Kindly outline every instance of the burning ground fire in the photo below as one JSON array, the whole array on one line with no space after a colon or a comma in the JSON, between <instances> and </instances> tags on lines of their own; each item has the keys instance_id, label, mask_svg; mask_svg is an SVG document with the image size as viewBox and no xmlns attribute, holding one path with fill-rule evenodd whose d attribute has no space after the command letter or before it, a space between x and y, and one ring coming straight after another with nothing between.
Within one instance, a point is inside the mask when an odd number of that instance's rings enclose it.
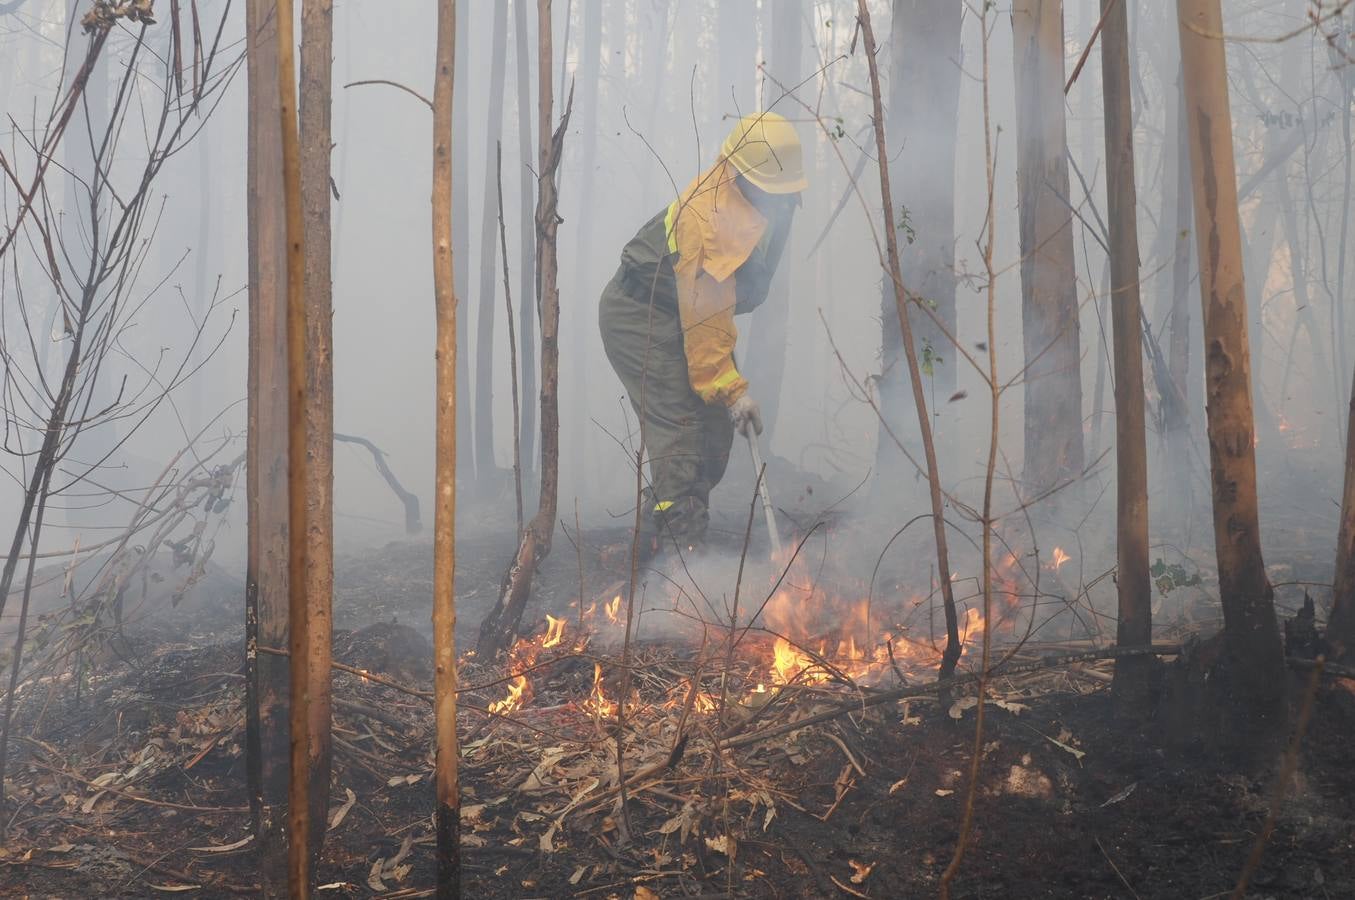
<instances>
[{"instance_id":1,"label":"burning ground fire","mask_svg":"<svg viewBox=\"0 0 1355 900\"><path fill-rule=\"evenodd\" d=\"M921 630L886 620L904 611L921 609L928 598L914 596L890 609L872 606L868 590L858 584L848 589L813 579L806 566L796 561L764 607L755 627L738 633L737 659L748 668L746 693L761 694L794 686L817 686L831 683L877 685L895 677L924 677L938 668L944 643L944 627L939 620ZM625 620L622 595L617 595L588 603L577 622L547 614L544 630L519 640L509 651L507 691L487 707L492 714L508 714L528 706L536 694L532 679L540 664L553 658L585 654L595 641L603 645L619 643ZM1027 577L1017 557L1007 552L993 566L994 586L993 629L1006 633L1015 632L1021 601L1020 583ZM617 715L616 697L609 695L604 683L604 663L594 659L591 688L584 698L568 705L599 721ZM980 598L972 596L960 607L959 635L966 654L982 637L985 627ZM680 684L663 706L681 706L690 702L694 712L705 715L718 709L718 699L702 690L689 698L687 688ZM1057 546L1043 568L1056 574L1072 557ZM951 583L966 581L956 572ZM723 645L726 638L716 637L716 645Z\"/></svg>"}]
</instances>

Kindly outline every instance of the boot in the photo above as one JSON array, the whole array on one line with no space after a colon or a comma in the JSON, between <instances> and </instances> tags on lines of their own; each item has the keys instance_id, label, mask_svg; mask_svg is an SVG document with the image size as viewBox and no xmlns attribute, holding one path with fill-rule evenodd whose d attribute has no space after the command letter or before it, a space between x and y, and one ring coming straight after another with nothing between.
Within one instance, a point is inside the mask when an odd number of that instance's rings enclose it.
<instances>
[{"instance_id":1,"label":"boot","mask_svg":"<svg viewBox=\"0 0 1355 900\"><path fill-rule=\"evenodd\" d=\"M687 496L671 502L665 509L656 512L654 517L658 528L658 549L660 553L667 554L676 552L685 555L699 553L704 547L709 515L705 504L695 497Z\"/></svg>"}]
</instances>

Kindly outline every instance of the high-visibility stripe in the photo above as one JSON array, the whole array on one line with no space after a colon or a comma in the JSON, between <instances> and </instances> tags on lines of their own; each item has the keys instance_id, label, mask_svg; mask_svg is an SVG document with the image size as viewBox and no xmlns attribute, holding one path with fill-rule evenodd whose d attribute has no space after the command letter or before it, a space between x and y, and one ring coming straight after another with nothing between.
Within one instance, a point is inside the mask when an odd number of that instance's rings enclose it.
<instances>
[{"instance_id":1,"label":"high-visibility stripe","mask_svg":"<svg viewBox=\"0 0 1355 900\"><path fill-rule=\"evenodd\" d=\"M713 397L733 386L742 377L738 371L731 365L728 371L719 376L712 381L706 393Z\"/></svg>"},{"instance_id":2,"label":"high-visibility stripe","mask_svg":"<svg viewBox=\"0 0 1355 900\"><path fill-rule=\"evenodd\" d=\"M676 200L668 206L664 221L668 252L673 253L677 253L677 244L674 226L680 207L680 201Z\"/></svg>"}]
</instances>

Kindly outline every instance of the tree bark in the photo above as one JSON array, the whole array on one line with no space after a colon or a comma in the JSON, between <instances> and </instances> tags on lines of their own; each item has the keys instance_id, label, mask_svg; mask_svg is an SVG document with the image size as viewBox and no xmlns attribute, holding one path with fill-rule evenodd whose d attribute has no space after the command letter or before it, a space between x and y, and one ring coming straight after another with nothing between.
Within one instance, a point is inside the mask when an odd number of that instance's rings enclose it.
<instances>
[{"instance_id":1,"label":"tree bark","mask_svg":"<svg viewBox=\"0 0 1355 900\"><path fill-rule=\"evenodd\" d=\"M433 102L433 166L431 200L436 328L436 364L433 631L435 674L435 774L436 888L438 900L452 900L460 896L458 744L456 731L457 679L455 640L456 613L454 585L457 433L457 297L455 293L452 223L452 139L456 33L455 0L439 0Z\"/></svg>"},{"instance_id":2,"label":"tree bark","mask_svg":"<svg viewBox=\"0 0 1355 900\"><path fill-rule=\"evenodd\" d=\"M288 800L288 894L297 900L310 897L313 863L310 816L312 723L309 707L312 695L310 653L308 556L310 516L308 491L307 426L304 414L307 390L306 343L307 314L304 284L305 254L294 54L294 16L292 0L277 0L278 91L281 134L287 280L286 319L288 480L289 540L288 544L290 711L290 776Z\"/></svg>"},{"instance_id":3,"label":"tree bark","mask_svg":"<svg viewBox=\"0 0 1355 900\"><path fill-rule=\"evenodd\" d=\"M1178 0L1179 27L1189 128L1205 346L1206 406L1212 478L1215 540L1223 614L1227 699L1231 700L1232 724L1240 734L1257 737L1281 732L1286 712L1284 659L1273 604L1273 590L1266 575L1260 545L1246 300L1225 55L1220 0Z\"/></svg>"},{"instance_id":4,"label":"tree bark","mask_svg":"<svg viewBox=\"0 0 1355 900\"><path fill-rule=\"evenodd\" d=\"M497 2L494 6L490 54L488 118L485 133L485 169L480 239L479 298L476 326L475 374L475 455L477 462L477 484L492 495L498 489L497 468L494 446L493 380L494 376L494 326L497 310L495 287L497 242L494 238L498 213L496 186L496 147L501 139L504 101L508 6Z\"/></svg>"},{"instance_id":5,"label":"tree bark","mask_svg":"<svg viewBox=\"0 0 1355 900\"><path fill-rule=\"evenodd\" d=\"M286 379L286 306L287 288L285 214L282 184L281 118L277 85L277 24L274 0L249 0L246 7L248 94L247 180L249 285L247 476L248 543L246 569L246 764L262 894L270 898L286 895L287 861L285 814L288 785L288 665L286 657L260 653L258 647L285 647L288 637L287 393L276 389Z\"/></svg>"},{"instance_id":6,"label":"tree bark","mask_svg":"<svg viewBox=\"0 0 1355 900\"><path fill-rule=\"evenodd\" d=\"M530 162L532 154L531 89L527 6L530 0L514 0L515 58L516 66L520 168L519 340L521 365L520 384L523 398L531 398L537 393L537 375L535 353L535 336L539 313L535 290L536 256L534 223L535 187ZM522 406L520 430L522 441L521 456L529 482L534 467L536 416L536 405L526 401Z\"/></svg>"},{"instance_id":7,"label":"tree bark","mask_svg":"<svg viewBox=\"0 0 1355 900\"><path fill-rule=\"evenodd\" d=\"M924 314L918 321L915 336L932 392L947 398L953 393L956 379L956 356L949 343L956 330L956 286L954 270L955 169L962 4L942 0L894 0L890 38L890 92L887 122L890 133L906 141L906 152L892 147L890 175L904 201L899 209L889 210L888 227L899 230L905 240L899 249L903 280L921 301L932 305L945 330ZM911 402L893 285L885 281L882 297L881 407L890 422L881 422L877 453L876 476L896 479L905 460L886 431L906 421Z\"/></svg>"},{"instance_id":8,"label":"tree bark","mask_svg":"<svg viewBox=\"0 0 1355 900\"><path fill-rule=\"evenodd\" d=\"M1140 264L1137 234L1136 196L1127 12L1125 0L1100 0L1105 23L1101 37L1109 231L1116 419L1118 616L1117 645L1121 647L1148 647L1151 643L1151 585L1149 569L1148 493L1140 290ZM1118 712L1138 720L1149 713L1149 658L1137 657L1116 662L1113 686Z\"/></svg>"},{"instance_id":9,"label":"tree bark","mask_svg":"<svg viewBox=\"0 0 1355 900\"><path fill-rule=\"evenodd\" d=\"M558 128L552 133L553 106L551 0L538 0L538 194L536 217L537 239L537 299L541 314L541 379L540 397L541 484L538 510L523 534L516 553L504 577L496 602L481 624L476 653L480 659L491 659L509 647L516 637L536 569L550 551L557 509L559 461L558 365L559 300L557 251L558 205L557 173L572 108L572 90Z\"/></svg>"},{"instance_id":10,"label":"tree bark","mask_svg":"<svg viewBox=\"0 0 1355 900\"><path fill-rule=\"evenodd\" d=\"M455 85L460 86L461 95L454 99L450 126L451 138L452 179L451 186L453 201L451 226L454 258L469 259L469 137L469 40L472 3L467 0L456 0L460 26L455 33ZM459 395L456 402L457 433L466 439L466 445L458 456L458 475L469 484L475 484L479 465L475 452L469 370L469 327L457 330L456 384ZM469 267L464 266L454 272L454 291L457 298L469 297Z\"/></svg>"},{"instance_id":11,"label":"tree bark","mask_svg":"<svg viewBox=\"0 0 1355 900\"><path fill-rule=\"evenodd\" d=\"M1037 496L1077 476L1083 468L1082 393L1080 370L1080 334L1071 213L1065 200L1070 197L1065 131L1062 0L1014 0L1012 11L1015 51L1019 240L1020 244L1024 359L1024 478L1027 496Z\"/></svg>"},{"instance_id":12,"label":"tree bark","mask_svg":"<svg viewBox=\"0 0 1355 900\"><path fill-rule=\"evenodd\" d=\"M887 259L887 280L894 292L896 320L899 324L913 395L913 400L926 461L937 562L946 623L947 641L939 669L939 678L946 679L953 673L961 653L957 615L953 593L939 472L929 413L924 395L922 378L908 310L909 298L902 275L897 230L892 225L893 200L889 173L886 134L882 108L880 79L876 62L876 47L866 0L858 0L858 12L870 74L875 142L885 223Z\"/></svg>"},{"instance_id":13,"label":"tree bark","mask_svg":"<svg viewBox=\"0 0 1355 900\"><path fill-rule=\"evenodd\" d=\"M333 373L331 235L333 0L303 0L300 85L300 181L305 255L304 276L305 327L304 366L305 469L303 485L306 507L306 564L308 700L308 733L311 871L320 852L327 828L331 762L331 690L333 563Z\"/></svg>"}]
</instances>

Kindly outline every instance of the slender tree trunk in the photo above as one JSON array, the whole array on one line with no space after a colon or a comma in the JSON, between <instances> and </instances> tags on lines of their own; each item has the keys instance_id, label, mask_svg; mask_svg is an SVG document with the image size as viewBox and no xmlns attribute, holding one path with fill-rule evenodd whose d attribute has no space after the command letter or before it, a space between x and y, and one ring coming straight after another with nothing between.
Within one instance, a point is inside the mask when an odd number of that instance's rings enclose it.
<instances>
[{"instance_id":1,"label":"slender tree trunk","mask_svg":"<svg viewBox=\"0 0 1355 900\"><path fill-rule=\"evenodd\" d=\"M278 46L277 87L281 128L283 197L285 202L285 228L287 279L286 321L289 544L288 548L290 687L290 778L288 800L288 885L290 898L305 900L310 896L313 865L310 816L312 724L309 704L312 698L307 557L309 548L309 469L306 419L307 369L305 360L307 315L304 284L305 254L297 110L296 71L294 61L294 10L292 0L276 0Z\"/></svg>"},{"instance_id":2,"label":"slender tree trunk","mask_svg":"<svg viewBox=\"0 0 1355 900\"><path fill-rule=\"evenodd\" d=\"M1151 643L1151 583L1149 573L1148 485L1140 293L1140 265L1137 235L1136 196L1128 38L1128 20L1125 0L1100 0L1105 22L1101 36L1111 277L1111 297L1114 349L1117 481L1117 560L1118 612L1117 645L1121 647L1148 647ZM1116 662L1113 687L1121 712L1133 718L1143 718L1149 711L1148 657Z\"/></svg>"},{"instance_id":3,"label":"slender tree trunk","mask_svg":"<svg viewBox=\"0 0 1355 900\"><path fill-rule=\"evenodd\" d=\"M718 66L718 80L713 112L719 115L743 115L755 110L755 58L749 51L756 47L756 9L753 3L727 2L717 4L718 18L717 38Z\"/></svg>"},{"instance_id":4,"label":"slender tree trunk","mask_svg":"<svg viewBox=\"0 0 1355 900\"><path fill-rule=\"evenodd\" d=\"M1292 286L1294 294L1296 327L1301 324L1309 336L1311 369L1311 383L1315 385L1332 383L1333 375L1327 360L1326 336L1319 330L1309 292L1307 249L1300 236L1295 203L1286 177L1279 182L1279 200L1284 221L1285 239L1289 250ZM1334 427L1324 423L1322 431L1324 438L1328 435L1339 435L1339 422L1333 422ZM1283 383L1281 396L1288 397L1287 383ZM1285 378L1289 375L1286 367Z\"/></svg>"},{"instance_id":5,"label":"slender tree trunk","mask_svg":"<svg viewBox=\"0 0 1355 900\"><path fill-rule=\"evenodd\" d=\"M789 352L789 323L799 268L794 247L796 241L793 227L773 276L768 300L753 313L746 367L752 383L752 392L760 404L765 425L764 446L771 447L776 437L779 406L786 369L786 358ZM763 103L770 110L784 89L793 88L805 75L802 62L804 55L804 6L801 0L783 0L770 6L771 30L771 48L767 69L780 85L769 80L764 89ZM794 119L793 101L787 100L775 108Z\"/></svg>"},{"instance_id":6,"label":"slender tree trunk","mask_svg":"<svg viewBox=\"0 0 1355 900\"><path fill-rule=\"evenodd\" d=\"M1164 152L1176 154L1173 189L1176 193L1169 326L1169 372L1176 395L1166 404L1163 425L1166 436L1168 464L1173 489L1171 493L1181 534L1185 534L1193 513L1195 493L1191 476L1191 433L1190 374L1191 318L1189 306L1191 264L1194 256L1193 225L1189 136L1182 75L1178 75L1175 101L1176 109L1174 139Z\"/></svg>"},{"instance_id":7,"label":"slender tree trunk","mask_svg":"<svg viewBox=\"0 0 1355 900\"><path fill-rule=\"evenodd\" d=\"M452 136L456 33L455 0L439 0L434 88L433 134L432 227L436 324L436 460L434 516L434 573L433 632L435 667L435 812L437 868L436 885L438 900L460 898L459 800L455 632L456 616L454 584L457 429L457 297L455 293L452 223Z\"/></svg>"},{"instance_id":8,"label":"slender tree trunk","mask_svg":"<svg viewBox=\"0 0 1355 900\"><path fill-rule=\"evenodd\" d=\"M64 183L69 221L89 225L95 216L104 215L99 208L110 193L99 186L97 153L108 127L110 83L108 53L96 55L78 106L60 145L66 169ZM57 494L50 502L60 509L73 538L85 531L106 525L106 508ZM114 451L120 442L120 424L114 420L99 428L84 429L72 443L73 458L99 459ZM92 264L98 255L98 246L91 246L89 235L81 234L62 243L62 252L74 282L83 288L92 275ZM69 0L66 11L71 45L65 57L65 83L69 84L84 61L84 56L76 50L83 4L78 0ZM92 408L103 408L114 402L109 380L116 381L114 356L100 365L104 377L95 380L92 389ZM126 488L122 473L107 465L102 471L100 480L116 490Z\"/></svg>"},{"instance_id":9,"label":"slender tree trunk","mask_svg":"<svg viewBox=\"0 0 1355 900\"><path fill-rule=\"evenodd\" d=\"M583 34L580 61L581 94L579 131L582 141L580 198L581 210L594 199L597 171L597 137L600 130L598 110L602 21L602 0L582 0ZM595 327L591 317L575 316L573 324L573 363L567 370L570 374L568 387L578 404L576 414L568 418L569 440L567 444L574 454L574 470L577 474L579 487L587 496L595 493L596 467L590 464L597 456L588 405L591 355L588 351L588 340ZM573 290L577 298L593 297L592 266L592 237L595 231L584 212L582 226L576 229Z\"/></svg>"},{"instance_id":10,"label":"slender tree trunk","mask_svg":"<svg viewBox=\"0 0 1355 900\"><path fill-rule=\"evenodd\" d=\"M468 0L455 0L460 26L455 32L455 84L461 93L454 102L450 130L454 146L451 151L452 163L452 233L454 257L464 261L469 259L470 214L469 155L470 128L469 123L469 95L471 83L468 76L471 9L476 4ZM470 484L475 484L480 460L476 459L472 417L469 340L471 330L463 327L457 331L456 384L459 394L455 406L457 417L457 432L466 442L463 452L458 455L458 476ZM469 297L469 267L463 266L455 272L455 297L462 298Z\"/></svg>"},{"instance_id":11,"label":"slender tree trunk","mask_svg":"<svg viewBox=\"0 0 1355 900\"><path fill-rule=\"evenodd\" d=\"M521 368L520 383L522 396L529 401L522 404L520 432L522 437L521 455L529 484L534 470L536 415L536 405L529 400L537 393L535 342L539 311L535 298L536 253L534 224L535 184L532 169L532 91L530 73L528 5L532 0L514 0L515 58L516 65L520 174L519 333Z\"/></svg>"},{"instance_id":12,"label":"slender tree trunk","mask_svg":"<svg viewBox=\"0 0 1355 900\"><path fill-rule=\"evenodd\" d=\"M213 291L208 272L208 250L212 235L211 228L215 214L212 200L214 196L213 167L210 135L197 147L198 205L198 216L196 245L193 249L194 262L193 297L191 306L198 321L204 321L210 309ZM209 379L195 378L191 383L186 421L192 430L197 431L206 423L208 415L204 392Z\"/></svg>"},{"instance_id":13,"label":"slender tree trunk","mask_svg":"<svg viewBox=\"0 0 1355 900\"><path fill-rule=\"evenodd\" d=\"M246 6L248 93L247 183L249 279L249 339L247 457L248 550L246 568L246 764L262 892L267 898L286 895L287 861L285 814L288 783L288 665L286 657L259 652L259 646L278 648L288 645L288 616L287 394L277 389L286 379L286 306L287 288L285 214L282 183L281 115L279 111L276 0L249 0Z\"/></svg>"},{"instance_id":14,"label":"slender tree trunk","mask_svg":"<svg viewBox=\"0 0 1355 900\"><path fill-rule=\"evenodd\" d=\"M331 770L331 679L333 567L333 373L331 235L333 0L303 0L300 87L300 178L305 256L304 287L305 316L304 381L305 454L306 562L308 701L308 757L312 871L326 832Z\"/></svg>"},{"instance_id":15,"label":"slender tree trunk","mask_svg":"<svg viewBox=\"0 0 1355 900\"><path fill-rule=\"evenodd\" d=\"M887 115L889 131L906 142L906 153L892 148L890 180L900 185L901 207L888 213L904 240L900 250L903 278L922 302L930 304L946 329L944 333L928 315L920 317L915 334L931 391L946 397L955 391L955 355L949 344L956 328L954 257L954 184L960 68L959 61L962 5L945 0L894 0L890 38L890 100ZM880 423L876 475L891 480L898 477L905 460L886 430L898 433L911 403L892 283L884 282L882 294L881 408L889 419Z\"/></svg>"},{"instance_id":16,"label":"slender tree trunk","mask_svg":"<svg viewBox=\"0 0 1355 900\"><path fill-rule=\"evenodd\" d=\"M1080 371L1080 336L1071 214L1065 201L1070 195L1065 132L1062 0L1014 0L1012 11L1015 51L1019 235L1021 260L1025 412L1024 480L1027 494L1033 497L1078 476L1083 466L1082 391Z\"/></svg>"},{"instance_id":17,"label":"slender tree trunk","mask_svg":"<svg viewBox=\"0 0 1355 900\"><path fill-rule=\"evenodd\" d=\"M1341 103L1342 139L1343 182L1340 225L1337 247L1337 289L1333 306L1332 328L1333 336L1333 358L1336 373L1344 373L1345 367L1347 334L1345 324L1345 307L1348 301L1345 292L1345 275L1352 196L1352 96L1350 75L1346 68L1350 60L1343 60L1339 67L1337 80L1340 90ZM1348 35L1352 34L1352 27L1347 23L1344 8L1340 17L1341 29ZM1342 399L1338 382L1338 403Z\"/></svg>"},{"instance_id":18,"label":"slender tree trunk","mask_svg":"<svg viewBox=\"0 0 1355 900\"><path fill-rule=\"evenodd\" d=\"M494 238L498 213L495 168L495 148L501 139L504 95L508 6L504 3L494 3L493 8L493 29L490 56L488 118L485 134L485 170L480 238L479 297L476 329L475 368L475 436L478 482L483 490L492 494L499 488L494 443L493 381L494 377L494 326L496 315L495 283L497 242Z\"/></svg>"},{"instance_id":19,"label":"slender tree trunk","mask_svg":"<svg viewBox=\"0 0 1355 900\"><path fill-rule=\"evenodd\" d=\"M920 367L908 310L909 300L901 269L897 230L891 225L893 202L889 173L886 134L882 108L880 79L876 62L876 47L866 0L858 0L858 20L861 26L870 74L875 142L885 222L888 280L894 291L896 320L900 326L919 430L926 461L937 562L946 622L947 642L940 666L939 678L946 679L953 673L961 653L957 615L953 596L939 471Z\"/></svg>"},{"instance_id":20,"label":"slender tree trunk","mask_svg":"<svg viewBox=\"0 0 1355 900\"><path fill-rule=\"evenodd\" d=\"M1099 292L1094 301L1094 312L1098 327L1098 332L1094 341L1094 352L1096 363L1089 417L1090 429L1087 446L1087 456L1092 459L1100 457L1100 448L1103 431L1102 421L1105 416L1104 393L1107 364L1107 351L1105 345L1105 329L1110 310L1111 292L1111 273L1108 258L1102 266L1102 274Z\"/></svg>"},{"instance_id":21,"label":"slender tree trunk","mask_svg":"<svg viewBox=\"0 0 1355 900\"><path fill-rule=\"evenodd\" d=\"M1355 646L1355 384L1350 395L1346 443L1346 459L1333 591L1333 604L1329 622L1328 637L1334 648L1337 658L1349 657Z\"/></svg>"},{"instance_id":22,"label":"slender tree trunk","mask_svg":"<svg viewBox=\"0 0 1355 900\"><path fill-rule=\"evenodd\" d=\"M1265 570L1260 544L1246 302L1224 43L1215 36L1224 33L1219 0L1177 0L1191 153L1203 315L1208 431L1212 476L1216 552L1224 620L1225 663L1235 728L1259 737L1280 732L1284 725L1286 705L1284 662L1270 584Z\"/></svg>"},{"instance_id":23,"label":"slender tree trunk","mask_svg":"<svg viewBox=\"0 0 1355 900\"><path fill-rule=\"evenodd\" d=\"M1264 349L1266 339L1262 309L1265 287L1272 265L1281 223L1276 213L1276 184L1272 179L1260 186L1257 212L1249 234L1244 224L1242 235L1243 240L1245 277L1249 295L1247 309L1254 402L1256 421L1255 425L1263 452L1276 452L1281 445L1277 419L1269 406L1263 389ZM1273 138L1266 144L1274 144Z\"/></svg>"},{"instance_id":24,"label":"slender tree trunk","mask_svg":"<svg viewBox=\"0 0 1355 900\"><path fill-rule=\"evenodd\" d=\"M654 136L657 131L657 123L668 118L678 95L667 77L668 66L671 61L669 24L671 7L676 0L649 0L636 4L636 20L640 35L638 43L638 75L648 96L641 133ZM657 209L672 202L672 189L659 164L651 158L647 158L645 171L649 174L642 185L643 201L640 205L644 209ZM796 4L800 0L786 0L782 5ZM685 74L680 82L685 86L688 82Z\"/></svg>"},{"instance_id":25,"label":"slender tree trunk","mask_svg":"<svg viewBox=\"0 0 1355 900\"><path fill-rule=\"evenodd\" d=\"M559 466L558 357L559 302L557 253L558 201L557 173L572 108L572 91L558 129L551 131L553 112L551 0L538 0L538 132L539 140L537 209L536 213L538 274L537 299L541 314L541 379L540 394L541 483L538 510L523 534L517 552L504 577L496 602L481 624L476 652L479 659L491 659L511 645L517 634L536 568L550 552L556 518Z\"/></svg>"}]
</instances>

